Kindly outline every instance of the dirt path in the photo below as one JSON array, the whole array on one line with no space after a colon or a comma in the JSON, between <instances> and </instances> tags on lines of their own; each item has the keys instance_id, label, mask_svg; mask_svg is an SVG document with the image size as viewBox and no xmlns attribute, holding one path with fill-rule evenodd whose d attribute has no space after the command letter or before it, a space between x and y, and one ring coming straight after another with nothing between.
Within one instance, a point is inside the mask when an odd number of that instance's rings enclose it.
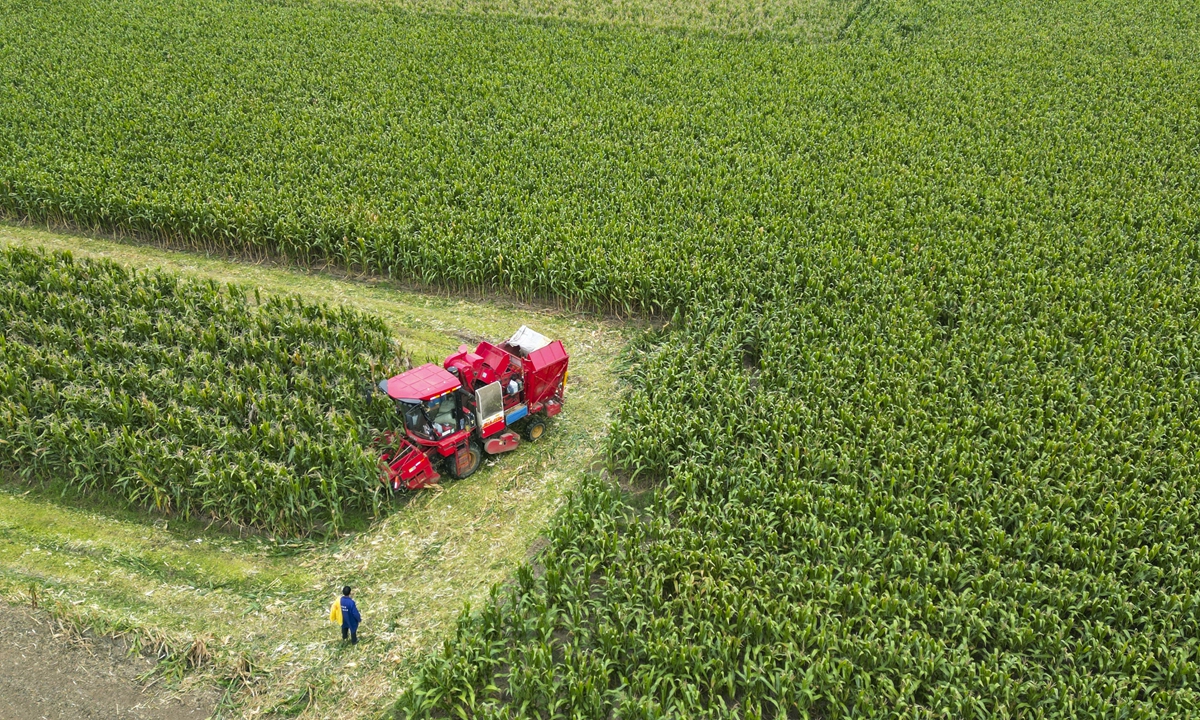
<instances>
[{"instance_id":1,"label":"dirt path","mask_svg":"<svg viewBox=\"0 0 1200 720\"><path fill-rule=\"evenodd\" d=\"M120 720L199 720L209 717L217 699L214 691L193 691L182 696L156 687L144 692L137 676L154 667L152 661L144 657L127 655L125 643L107 638L82 639L65 632L46 614L0 603L0 720L76 720L96 718Z\"/></svg>"}]
</instances>

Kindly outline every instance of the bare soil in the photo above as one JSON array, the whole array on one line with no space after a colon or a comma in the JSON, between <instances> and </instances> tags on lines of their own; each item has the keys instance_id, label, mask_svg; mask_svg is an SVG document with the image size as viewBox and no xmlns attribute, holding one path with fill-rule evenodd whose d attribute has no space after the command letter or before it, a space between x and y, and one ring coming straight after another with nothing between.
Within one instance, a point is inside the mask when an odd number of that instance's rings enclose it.
<instances>
[{"instance_id":1,"label":"bare soil","mask_svg":"<svg viewBox=\"0 0 1200 720\"><path fill-rule=\"evenodd\" d=\"M137 678L153 668L154 663L150 658L129 655L127 645L119 639L84 637L64 628L43 612L0 603L0 720L79 720L97 718L120 720L201 720L211 715L217 700L217 692L210 689L194 690L181 695L155 684L149 688Z\"/></svg>"}]
</instances>

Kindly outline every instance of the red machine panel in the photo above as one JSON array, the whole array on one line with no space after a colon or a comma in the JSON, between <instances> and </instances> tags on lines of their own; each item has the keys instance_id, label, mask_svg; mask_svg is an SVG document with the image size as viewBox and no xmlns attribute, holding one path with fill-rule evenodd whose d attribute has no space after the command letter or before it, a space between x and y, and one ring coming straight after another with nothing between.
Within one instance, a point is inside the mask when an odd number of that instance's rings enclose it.
<instances>
[{"instance_id":1,"label":"red machine panel","mask_svg":"<svg viewBox=\"0 0 1200 720\"><path fill-rule=\"evenodd\" d=\"M429 363L391 378L387 381L386 392L392 399L413 402L428 400L460 387L460 381L454 375L435 364Z\"/></svg>"},{"instance_id":2,"label":"red machine panel","mask_svg":"<svg viewBox=\"0 0 1200 720\"><path fill-rule=\"evenodd\" d=\"M526 385L526 401L531 404L545 401L554 395L568 368L568 356L561 342L556 340L548 345L531 353L523 361Z\"/></svg>"},{"instance_id":3,"label":"red machine panel","mask_svg":"<svg viewBox=\"0 0 1200 720\"><path fill-rule=\"evenodd\" d=\"M487 440L485 444L485 449L488 454L494 455L514 450L520 443L520 437L514 432L510 431L506 431Z\"/></svg>"}]
</instances>

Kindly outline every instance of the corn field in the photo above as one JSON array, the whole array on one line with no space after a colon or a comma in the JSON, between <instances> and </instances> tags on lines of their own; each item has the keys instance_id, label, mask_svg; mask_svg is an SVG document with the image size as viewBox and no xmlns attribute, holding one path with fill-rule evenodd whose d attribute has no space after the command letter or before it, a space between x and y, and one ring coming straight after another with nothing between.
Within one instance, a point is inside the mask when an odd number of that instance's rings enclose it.
<instances>
[{"instance_id":1,"label":"corn field","mask_svg":"<svg viewBox=\"0 0 1200 720\"><path fill-rule=\"evenodd\" d=\"M415 23L408 13L327 2L259 3L242 0L93 0L68 7L50 0L8 0L0 5L0 127L0 214L120 232L187 248L363 270L458 291L500 287L518 296L619 313L669 314L708 291L743 292L747 283L724 262L700 262L769 248L774 234L796 230L776 223L774 200L750 188L736 207L726 208L727 174L760 153L762 162L739 181L761 186L784 178L805 196L792 159L772 151L797 123L824 122L790 100L803 80L794 69L812 51L803 45L761 46L764 55L736 55L727 71L749 83L721 86L709 105L683 111L696 101L692 66L708 67L735 42L660 35L630 36L602 27L474 21L432 16ZM740 107L725 124L722 106Z\"/></svg>"},{"instance_id":2,"label":"corn field","mask_svg":"<svg viewBox=\"0 0 1200 720\"><path fill-rule=\"evenodd\" d=\"M377 482L376 455L367 448L378 427L389 427L390 404L363 392L373 375L397 364L399 350L380 321L351 311L304 303L295 297L269 296L216 282L190 282L164 273L127 270L111 262L78 261L67 255L8 249L0 252L0 466L28 482L65 482L74 492L111 494L161 513L297 534L338 527L347 513L374 510Z\"/></svg>"},{"instance_id":3,"label":"corn field","mask_svg":"<svg viewBox=\"0 0 1200 720\"><path fill-rule=\"evenodd\" d=\"M463 619L445 645L426 659L393 710L398 717L577 718L1155 718L1200 714L1200 54L1195 2L878 0L856 6L830 42L566 22L403 12L383 4L284 1L0 0L0 207L7 216L126 232L169 244L344 267L452 290L489 291L664 321L633 349L609 437L609 481L584 479L552 524L548 549ZM80 411L63 437L111 448ZM122 474L139 503L184 504ZM21 392L66 394L58 376Z\"/></svg>"}]
</instances>

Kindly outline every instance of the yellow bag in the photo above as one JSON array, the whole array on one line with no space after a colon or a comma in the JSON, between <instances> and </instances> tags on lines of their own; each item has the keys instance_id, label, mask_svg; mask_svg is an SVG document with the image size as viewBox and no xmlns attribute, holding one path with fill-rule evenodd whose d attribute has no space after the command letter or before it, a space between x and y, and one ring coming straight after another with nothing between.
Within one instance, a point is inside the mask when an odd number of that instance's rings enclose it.
<instances>
[{"instance_id":1,"label":"yellow bag","mask_svg":"<svg viewBox=\"0 0 1200 720\"><path fill-rule=\"evenodd\" d=\"M334 600L330 610L329 618L332 623L337 625L341 625L343 621L341 608L340 598Z\"/></svg>"}]
</instances>

